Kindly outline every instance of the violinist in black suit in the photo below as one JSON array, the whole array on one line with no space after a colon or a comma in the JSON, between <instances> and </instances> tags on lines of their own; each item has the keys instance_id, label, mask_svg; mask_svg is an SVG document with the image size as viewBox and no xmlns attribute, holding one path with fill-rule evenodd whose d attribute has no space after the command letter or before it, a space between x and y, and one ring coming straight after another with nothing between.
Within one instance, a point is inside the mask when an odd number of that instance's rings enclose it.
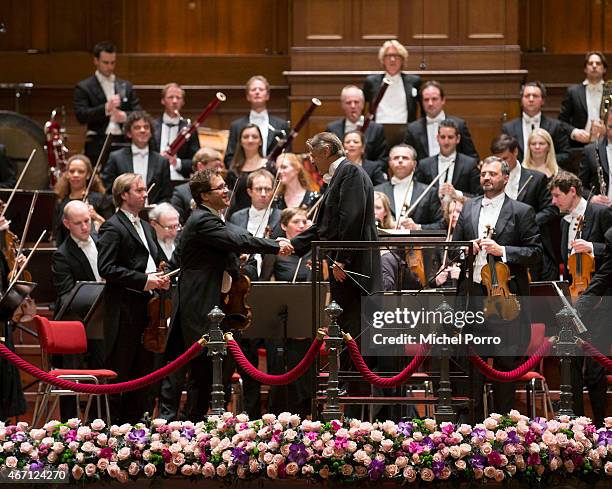
<instances>
[{"instance_id":1,"label":"violinist in black suit","mask_svg":"<svg viewBox=\"0 0 612 489\"><path fill-rule=\"evenodd\" d=\"M607 206L612 205L612 190L610 178L610 161L612 161L612 126L612 116L610 115L612 111L608 111L606 118L606 132L605 137L584 147L584 157L580 164L580 169L579 174L584 190L588 193L592 192L591 202ZM602 180L605 187L605 194L602 194Z\"/></svg>"},{"instance_id":2,"label":"violinist in black suit","mask_svg":"<svg viewBox=\"0 0 612 489\"><path fill-rule=\"evenodd\" d=\"M436 190L431 188L414 209L410 216L405 216L405 211L415 203L426 189L426 185L414 180L414 170L416 166L416 150L409 145L401 144L393 147L389 154L389 165L392 175L391 180L376 186L375 190L383 193L388 197L392 214L396 220L403 215L400 227L411 230L426 229L440 229L444 227L440 203ZM403 209L405 203L407 209Z\"/></svg>"},{"instance_id":3,"label":"violinist in black suit","mask_svg":"<svg viewBox=\"0 0 612 489\"><path fill-rule=\"evenodd\" d=\"M535 129L541 128L546 130L550 134L553 141L557 162L562 168L568 160L570 148L568 136L563 124L558 120L550 118L543 114L542 109L544 105L546 94L546 88L540 81L533 81L522 85L520 93L522 114L520 118L513 119L502 126L502 132L513 137L518 141L519 149L519 153L518 157L519 161L523 161L526 149L528 136Z\"/></svg>"},{"instance_id":4,"label":"violinist in black suit","mask_svg":"<svg viewBox=\"0 0 612 489\"><path fill-rule=\"evenodd\" d=\"M189 126L188 122L179 115L184 105L185 91L176 83L169 83L164 86L161 95L161 102L164 107L164 111L161 117L153 120L151 145L153 150L161 154L170 163L170 177L172 181L188 179L192 172L192 159L196 152L200 149L200 145L197 131L192 134L179 150L176 156L171 155L166 151L183 129Z\"/></svg>"},{"instance_id":5,"label":"violinist in black suit","mask_svg":"<svg viewBox=\"0 0 612 489\"><path fill-rule=\"evenodd\" d=\"M98 269L101 277L105 279L107 284L104 297L104 319L106 366L118 372L117 382L133 379L149 373L153 364L153 354L141 345L141 336L148 322L147 306L154 289L169 289L170 280L158 271L159 256L153 230L150 225L139 217L147 197L147 188L141 176L133 173L124 173L115 179L112 190L114 203L119 210L100 227L98 246ZM111 396L111 411L113 419L120 423L127 422L134 423L141 419L144 412L153 408L147 404L149 390L145 389Z\"/></svg>"},{"instance_id":6,"label":"violinist in black suit","mask_svg":"<svg viewBox=\"0 0 612 489\"><path fill-rule=\"evenodd\" d=\"M240 118L233 121L230 126L230 131L224 161L226 168L229 168L233 158L237 144L239 144L239 136L243 128L250 124L254 124L259 127L262 137L262 152L265 157L274 149L278 139L284 139L290 132L289 122L268 113L267 104L270 98L270 85L267 79L263 76L259 75L255 75L248 80L246 86L246 98L250 105L251 109L249 115ZM290 147L286 151L290 151Z\"/></svg>"},{"instance_id":7,"label":"violinist in black suit","mask_svg":"<svg viewBox=\"0 0 612 489\"><path fill-rule=\"evenodd\" d=\"M502 134L493 140L490 148L493 155L505 161L510 167L509 181L505 188L505 193L513 199L530 205L536 213L536 222L540 230L540 234L543 247L542 261L530 268L530 273L534 281L551 280L559 280L559 269L557 261L557 252L554 247L551 237L553 227L558 226L559 218L559 211L552 203L546 175L541 172L522 167L517 158L519 149L517 140L513 137L506 134Z\"/></svg>"},{"instance_id":8,"label":"violinist in black suit","mask_svg":"<svg viewBox=\"0 0 612 489\"><path fill-rule=\"evenodd\" d=\"M101 150L107 133L113 134L113 143L120 144L124 142L121 125L125 122L129 111L141 110L141 106L130 82L117 78L114 73L116 60L116 48L111 42L101 42L95 45L93 52L96 71L94 75L79 82L76 86L74 94L74 106L76 117L79 123L88 125L84 152L92 161L96 161Z\"/></svg>"},{"instance_id":9,"label":"violinist in black suit","mask_svg":"<svg viewBox=\"0 0 612 489\"><path fill-rule=\"evenodd\" d=\"M172 193L172 186L170 182L169 162L158 153L149 149L149 142L151 138L152 120L146 112L137 111L130 114L125 125L126 135L132 142L131 146L111 153L102 173L102 178L105 186L110 193L114 180L123 173L136 173L141 175L148 188L155 184L148 195L148 204L155 204L170 200Z\"/></svg>"},{"instance_id":10,"label":"violinist in black suit","mask_svg":"<svg viewBox=\"0 0 612 489\"><path fill-rule=\"evenodd\" d=\"M406 74L401 71L404 63L408 57L408 53L404 46L396 40L387 40L379 50L378 58L384 70L384 74L370 75L365 79L363 91L367 102L372 105L380 89L384 77L388 78L392 82L378 106L375 117L379 124L405 124L416 119L417 111L418 91L422 81L419 76Z\"/></svg>"},{"instance_id":11,"label":"violinist in black suit","mask_svg":"<svg viewBox=\"0 0 612 489\"><path fill-rule=\"evenodd\" d=\"M415 174L415 180L428 185L440 173L445 172L435 186L440 196L448 195L452 196L459 192L469 197L480 194L481 190L479 179L478 160L472 158L457 151L457 147L461 139L458 127L452 120L446 120L439 123L437 136L440 149L440 154L419 161Z\"/></svg>"},{"instance_id":12,"label":"violinist in black suit","mask_svg":"<svg viewBox=\"0 0 612 489\"><path fill-rule=\"evenodd\" d=\"M586 201L583 196L580 179L570 172L559 172L551 181L549 186L554 203L565 215L561 222L561 252L565 266L566 279L571 280L571 276L568 272L568 256L573 253L587 253L595 258L595 271L604 268L606 255L606 234L612 226L612 208ZM605 416L607 401L606 394L607 386L606 371L590 358L572 357L572 376L573 408L576 415L584 415L583 390L584 385L588 389L595 420L602 423ZM606 353L609 351L609 330L600 326L609 323L610 304L607 298L605 306L600 309L589 312L587 326L591 340ZM579 217L583 215L582 235L577 239L577 225ZM591 302L585 299L582 306L582 313L591 308L586 305ZM598 290L606 291L603 285L589 291L590 296Z\"/></svg>"},{"instance_id":13,"label":"violinist in black suit","mask_svg":"<svg viewBox=\"0 0 612 489\"><path fill-rule=\"evenodd\" d=\"M476 255L472 276L468 278L463 267L457 290L462 295L470 294L470 308L476 311L483 311L483 296L487 295L481 274L489 255L493 256L495 261L501 261L509 267L510 277L507 288L519 298L529 296L528 268L541 259L542 247L533 207L509 198L504 191L509 178L510 170L506 162L494 156L484 159L480 172L480 181L485 195L467 201L463 207L453 234L453 241L472 241ZM507 321L488 317L483 326L474 328L474 333L486 336L498 336L502 342L498 347L479 352L486 356L493 356L495 368L506 371L513 369L519 364L529 342L530 334L530 322L527 307L522 307L515 320ZM510 382L494 382L495 412L508 413L514 406L515 384ZM482 388L485 378L474 370L472 384L473 390L471 394L475 402L476 419L482 418ZM492 238L484 237L487 225L495 229Z\"/></svg>"},{"instance_id":14,"label":"violinist in black suit","mask_svg":"<svg viewBox=\"0 0 612 489\"><path fill-rule=\"evenodd\" d=\"M213 308L222 304L221 294L229 291L231 281L238 278L240 273L238 253L274 253L289 254L293 249L287 240L273 240L253 237L250 233L233 225L226 225L218 213L229 206L229 190L222 177L213 170L208 169L194 173L190 180L191 192L197 206L184 226L178 248L175 253L177 263L181 268L178 286L179 297L178 306L173 315L169 344L177 351L170 351L169 355L181 353L210 330L208 315ZM188 419L199 420L205 418L211 398L212 373L210 358L206 355L199 355L189 365L188 401L187 412Z\"/></svg>"},{"instance_id":15,"label":"violinist in black suit","mask_svg":"<svg viewBox=\"0 0 612 489\"><path fill-rule=\"evenodd\" d=\"M603 82L608 65L605 55L599 51L591 51L586 54L584 60L584 71L586 78L582 83L570 86L562 103L558 119L564 124L569 135L572 146L581 148L593 139L603 135L604 129L600 117L600 109L603 92Z\"/></svg>"},{"instance_id":16,"label":"violinist in black suit","mask_svg":"<svg viewBox=\"0 0 612 489\"><path fill-rule=\"evenodd\" d=\"M414 147L417 152L417 159L420 160L430 156L434 156L440 152L439 144L437 138L439 123L446 119L451 120L456 124L460 135L457 151L473 158L480 159L472 141L470 132L465 121L459 117L447 115L444 110L446 101L444 89L439 82L432 80L424 83L421 89L421 103L426 115L408 124L406 130L405 143Z\"/></svg>"},{"instance_id":17,"label":"violinist in black suit","mask_svg":"<svg viewBox=\"0 0 612 489\"><path fill-rule=\"evenodd\" d=\"M359 129L362 122L362 117L365 101L363 91L354 85L348 85L343 88L341 94L341 106L345 117L331 122L326 126L326 131L333 133L342 141L346 133ZM375 122L371 122L365 132L365 159L382 164L387 151L383 127Z\"/></svg>"},{"instance_id":18,"label":"violinist in black suit","mask_svg":"<svg viewBox=\"0 0 612 489\"><path fill-rule=\"evenodd\" d=\"M6 151L6 147L4 144L0 144L0 188L8 188L12 189L15 185L16 181L16 166L14 162L7 156Z\"/></svg>"}]
</instances>

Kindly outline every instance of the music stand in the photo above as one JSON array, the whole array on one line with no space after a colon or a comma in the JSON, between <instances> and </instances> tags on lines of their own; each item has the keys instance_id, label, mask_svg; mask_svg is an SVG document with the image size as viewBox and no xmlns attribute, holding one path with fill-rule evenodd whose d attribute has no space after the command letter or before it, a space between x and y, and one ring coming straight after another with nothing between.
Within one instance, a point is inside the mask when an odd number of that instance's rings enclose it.
<instances>
[{"instance_id":1,"label":"music stand","mask_svg":"<svg viewBox=\"0 0 612 489\"><path fill-rule=\"evenodd\" d=\"M9 288L0 298L0 320L4 320L11 319L15 311L22 303L27 296L33 291L37 284L32 282L20 281L15 281Z\"/></svg>"},{"instance_id":2,"label":"music stand","mask_svg":"<svg viewBox=\"0 0 612 489\"><path fill-rule=\"evenodd\" d=\"M77 281L56 316L55 320L75 320L80 321L86 326L96 311L101 300L103 291L106 283L91 281Z\"/></svg>"}]
</instances>

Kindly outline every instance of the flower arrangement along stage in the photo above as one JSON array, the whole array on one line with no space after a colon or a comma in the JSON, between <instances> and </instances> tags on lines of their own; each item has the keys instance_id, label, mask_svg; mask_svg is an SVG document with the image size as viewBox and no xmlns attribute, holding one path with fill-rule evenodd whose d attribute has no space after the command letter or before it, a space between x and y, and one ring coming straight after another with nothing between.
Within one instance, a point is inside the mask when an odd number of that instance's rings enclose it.
<instances>
[{"instance_id":1,"label":"flower arrangement along stage","mask_svg":"<svg viewBox=\"0 0 612 489\"><path fill-rule=\"evenodd\" d=\"M556 480L582 480L590 483L601 481L609 488L612 481L612 418L607 418L604 427L595 427L588 418L549 420L538 418L533 421L513 410L508 416L493 415L474 427L466 424L438 423L431 419L394 422L390 421L372 423L355 420L323 422L304 420L288 413L264 415L261 420L249 421L247 416L228 413L197 423L154 420L148 425L138 424L107 427L101 419L84 426L77 418L64 423L52 420L42 428L30 428L25 422L9 426L0 423L0 471L5 479L16 474L59 471L73 481L128 480L176 477L200 480L234 481L238 479L306 479L314 481L331 480L351 482L392 480L402 483L445 481L519 481L527 485L551 483Z\"/></svg>"}]
</instances>

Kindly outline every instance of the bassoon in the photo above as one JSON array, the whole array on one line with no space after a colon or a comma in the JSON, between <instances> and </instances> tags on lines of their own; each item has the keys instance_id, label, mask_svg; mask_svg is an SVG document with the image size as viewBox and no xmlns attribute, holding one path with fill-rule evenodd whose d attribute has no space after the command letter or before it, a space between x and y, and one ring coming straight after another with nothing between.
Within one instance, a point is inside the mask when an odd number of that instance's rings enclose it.
<instances>
[{"instance_id":1,"label":"bassoon","mask_svg":"<svg viewBox=\"0 0 612 489\"><path fill-rule=\"evenodd\" d=\"M363 133L365 133L371 122L375 119L378 106L382 99L386 91L392 82L388 77L384 77L382 81L381 86L374 100L370 105L368 110L368 114L365 116L363 124L358 129Z\"/></svg>"},{"instance_id":2,"label":"bassoon","mask_svg":"<svg viewBox=\"0 0 612 489\"><path fill-rule=\"evenodd\" d=\"M57 119L57 110L53 109L49 120L45 123L44 128L45 138L46 142L45 145L49 167L49 177L51 186L55 185L66 168L67 164L68 150L64 144L65 138L65 130ZM63 106L61 110L65 120L65 114Z\"/></svg>"}]
</instances>

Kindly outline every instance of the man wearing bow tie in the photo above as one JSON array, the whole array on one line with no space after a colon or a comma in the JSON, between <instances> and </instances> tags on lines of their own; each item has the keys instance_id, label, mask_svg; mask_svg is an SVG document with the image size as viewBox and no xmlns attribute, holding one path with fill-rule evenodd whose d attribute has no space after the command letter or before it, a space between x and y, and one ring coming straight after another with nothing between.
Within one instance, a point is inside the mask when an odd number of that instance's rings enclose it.
<instances>
[{"instance_id":1,"label":"man wearing bow tie","mask_svg":"<svg viewBox=\"0 0 612 489\"><path fill-rule=\"evenodd\" d=\"M603 267L606 248L606 232L612 227L612 208L586 201L582 196L582 187L580 179L574 174L561 171L549 183L553 203L561 212L566 214L561 221L561 253L565 267L565 278L571 281L571 276L568 271L568 257L575 253L587 253L595 258L595 270ZM605 415L607 382L605 371L592 360L576 356L572 361L572 376L573 408L576 415L584 415L583 386L587 386L595 418L602 421ZM609 345L609 329L602 331L602 322L609 324L609 317L603 317L596 311L589 313L587 325L592 340L597 340L596 345ZM577 239L578 221L583 215L582 235ZM605 307L605 312L610 309Z\"/></svg>"},{"instance_id":2,"label":"man wearing bow tie","mask_svg":"<svg viewBox=\"0 0 612 489\"><path fill-rule=\"evenodd\" d=\"M426 116L407 124L404 142L416 148L418 160L434 156L440 153L440 146L437 139L439 124L446 119L451 120L456 124L460 135L457 151L473 158L479 159L479 156L473 144L469 130L464 120L455 116L446 115L444 108L446 101L444 89L439 82L434 80L425 82L421 89L421 103Z\"/></svg>"},{"instance_id":3,"label":"man wearing bow tie","mask_svg":"<svg viewBox=\"0 0 612 489\"><path fill-rule=\"evenodd\" d=\"M238 141L238 137L243 128L250 124L256 124L259 128L263 139L262 150L265 156L271 152L277 143L278 139L284 139L290 132L289 122L270 114L267 109L267 103L270 98L270 85L268 81L264 76L258 75L254 75L247 81L246 88L246 98L250 105L250 110L249 115L240 118L233 121L230 126L230 131L224 159L225 166L229 169ZM288 151L292 150L289 146Z\"/></svg>"},{"instance_id":4,"label":"man wearing bow tie","mask_svg":"<svg viewBox=\"0 0 612 489\"><path fill-rule=\"evenodd\" d=\"M518 157L519 161L523 161L525 150L528 145L527 141L530 134L534 129L541 128L549 132L552 137L557 161L560 166L563 166L569 158L569 152L570 150L568 136L562 124L558 120L549 118L541 112L546 96L546 88L540 81L533 81L522 85L520 93L522 114L520 118L513 119L502 126L502 132L513 137L518 141L519 147L519 152Z\"/></svg>"},{"instance_id":5,"label":"man wearing bow tie","mask_svg":"<svg viewBox=\"0 0 612 489\"><path fill-rule=\"evenodd\" d=\"M98 269L101 277L105 279L107 284L104 298L105 314L104 318L106 366L118 372L117 382L133 379L150 372L153 366L153 354L142 347L141 337L148 320L147 306L153 289L169 289L170 280L157 271L159 255L153 230L150 225L139 217L147 197L147 188L141 175L133 173L124 173L116 178L112 186L113 202L119 210L100 227L98 246ZM111 396L111 413L114 421L134 423L141 419L145 411L149 411L153 407L147 405L147 389Z\"/></svg>"},{"instance_id":6,"label":"man wearing bow tie","mask_svg":"<svg viewBox=\"0 0 612 489\"><path fill-rule=\"evenodd\" d=\"M496 157L487 157L482 164L479 178L485 195L465 202L454 231L453 240L462 241L472 241L476 257L471 278L467 273L467 267L463 267L458 286L459 293L470 297L470 307L477 311L483 311L483 297L488 294L482 282L482 270L487 264L487 255L492 255L495 261L506 263L510 270L509 290L520 298L529 295L528 267L541 259L542 247L534 210L531 206L511 199L504 192L509 176L510 170L506 162ZM476 334L499 336L502 342L495 351L489 349L483 352L486 356L494 355L494 364L498 369L508 371L517 366L529 342L529 315L526 307L522 307L519 315L513 322L489 317L483 329L474 330ZM514 406L515 383L501 383L494 383L494 394L495 412L507 414ZM482 389L484 378L478 372L474 372L471 393L475 403L476 419L482 419ZM492 238L484 237L488 225L495 230Z\"/></svg>"},{"instance_id":7,"label":"man wearing bow tie","mask_svg":"<svg viewBox=\"0 0 612 489\"><path fill-rule=\"evenodd\" d=\"M584 147L584 157L580 164L580 168L579 175L584 188L588 192L592 192L593 196L590 201L592 202L607 206L612 206L612 182L610 179L610 165L612 161L612 110L607 111L605 123L605 136L597 141L596 141Z\"/></svg>"},{"instance_id":8,"label":"man wearing bow tie","mask_svg":"<svg viewBox=\"0 0 612 489\"><path fill-rule=\"evenodd\" d=\"M467 197L482 193L479 180L478 160L459 152L457 148L461 140L461 136L457 124L451 120L444 120L438 125L437 139L440 150L439 154L419 161L415 175L416 180L426 184L430 184L437 175L443 174L435 186L441 199L446 195L452 196L466 194Z\"/></svg>"},{"instance_id":9,"label":"man wearing bow tie","mask_svg":"<svg viewBox=\"0 0 612 489\"><path fill-rule=\"evenodd\" d=\"M172 181L180 181L188 179L192 171L192 159L194 155L200 148L199 140L197 131L191 135L179 150L176 156L170 155L167 151L180 132L180 131L189 126L189 122L181 117L181 111L185 102L185 91L176 83L167 83L161 91L161 103L164 107L164 111L161 117L154 120L152 128L153 132L153 137L151 141L152 148L168 160L170 167L170 177Z\"/></svg>"},{"instance_id":10,"label":"man wearing bow tie","mask_svg":"<svg viewBox=\"0 0 612 489\"><path fill-rule=\"evenodd\" d=\"M101 42L95 45L93 52L96 71L94 75L79 82L75 88L74 97L74 107L77 120L82 124L87 124L87 132L84 152L92 162L96 162L107 134L113 134L113 145L121 145L125 142L121 126L125 122L130 111L141 110L141 106L130 82L116 77L114 73L116 60L116 48L111 42Z\"/></svg>"},{"instance_id":11,"label":"man wearing bow tie","mask_svg":"<svg viewBox=\"0 0 612 489\"><path fill-rule=\"evenodd\" d=\"M148 189L148 204L155 204L169 201L172 195L172 186L170 182L170 173L168 161L155 151L151 150L149 145L152 135L152 119L146 112L137 111L130 114L125 125L126 135L131 141L131 146L111 153L102 173L102 179L109 194L117 176L126 173L135 173L140 174Z\"/></svg>"}]
</instances>

